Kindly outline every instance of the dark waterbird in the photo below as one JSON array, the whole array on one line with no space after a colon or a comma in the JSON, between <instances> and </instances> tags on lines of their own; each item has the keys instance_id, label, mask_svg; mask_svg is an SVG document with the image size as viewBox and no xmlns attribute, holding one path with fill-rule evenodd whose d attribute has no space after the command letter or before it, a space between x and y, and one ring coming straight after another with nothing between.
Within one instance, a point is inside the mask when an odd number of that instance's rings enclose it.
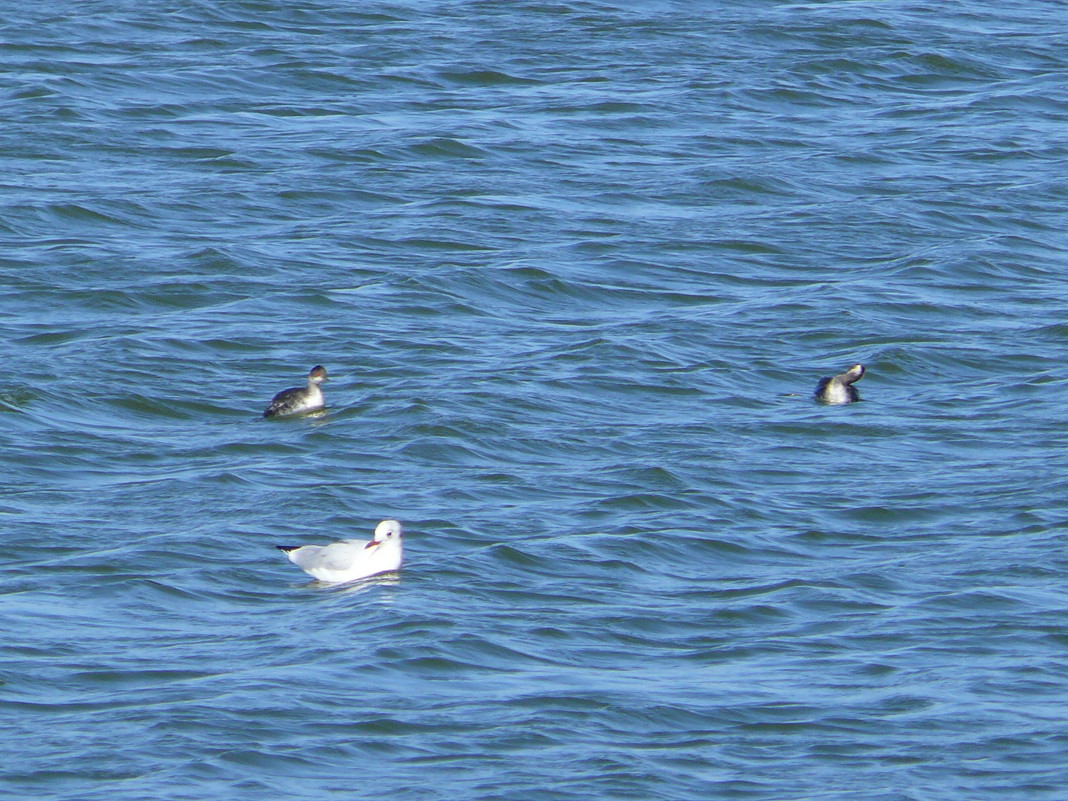
<instances>
[{"instance_id":1,"label":"dark waterbird","mask_svg":"<svg viewBox=\"0 0 1068 801\"><path fill-rule=\"evenodd\" d=\"M830 404L844 404L859 401L861 396L853 384L861 379L865 372L863 365L858 363L843 373L832 377L824 377L819 380L815 393L815 399Z\"/></svg>"},{"instance_id":2,"label":"dark waterbird","mask_svg":"<svg viewBox=\"0 0 1068 801\"><path fill-rule=\"evenodd\" d=\"M270 404L264 412L263 416L268 418L316 411L324 408L325 399L319 385L327 380L327 371L323 366L317 365L309 372L306 386L289 388L282 391L275 395Z\"/></svg>"}]
</instances>

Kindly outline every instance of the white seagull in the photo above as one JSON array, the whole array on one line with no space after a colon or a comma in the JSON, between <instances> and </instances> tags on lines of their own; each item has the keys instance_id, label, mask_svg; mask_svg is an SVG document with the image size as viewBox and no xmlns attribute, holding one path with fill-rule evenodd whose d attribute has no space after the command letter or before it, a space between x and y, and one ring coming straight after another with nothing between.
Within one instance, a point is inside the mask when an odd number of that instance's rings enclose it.
<instances>
[{"instance_id":1,"label":"white seagull","mask_svg":"<svg viewBox=\"0 0 1068 801\"><path fill-rule=\"evenodd\" d=\"M401 523L395 520L384 520L376 527L373 540L367 541L349 539L323 546L310 545L302 546L275 546L280 550L284 551L290 560L308 574L321 581L331 583L349 582L381 573L399 570L402 564L403 548L403 529Z\"/></svg>"}]
</instances>

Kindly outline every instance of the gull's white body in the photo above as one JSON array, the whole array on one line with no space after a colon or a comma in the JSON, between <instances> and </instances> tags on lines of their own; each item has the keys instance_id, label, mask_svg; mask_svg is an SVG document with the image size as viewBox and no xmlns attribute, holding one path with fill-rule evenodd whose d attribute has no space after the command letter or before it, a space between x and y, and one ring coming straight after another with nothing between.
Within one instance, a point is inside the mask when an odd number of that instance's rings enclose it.
<instances>
[{"instance_id":1,"label":"gull's white body","mask_svg":"<svg viewBox=\"0 0 1068 801\"><path fill-rule=\"evenodd\" d=\"M394 520L385 520L378 525L372 541L346 540L323 546L310 545L298 547L275 546L287 553L288 558L305 572L322 582L337 583L349 582L385 572L395 571L401 568L403 553L403 529L400 523Z\"/></svg>"}]
</instances>

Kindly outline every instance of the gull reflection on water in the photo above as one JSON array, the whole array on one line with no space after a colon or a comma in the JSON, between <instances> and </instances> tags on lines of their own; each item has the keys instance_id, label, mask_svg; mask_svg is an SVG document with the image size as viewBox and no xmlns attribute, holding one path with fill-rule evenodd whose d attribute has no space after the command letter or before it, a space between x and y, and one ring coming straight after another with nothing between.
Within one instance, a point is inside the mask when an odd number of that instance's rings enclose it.
<instances>
[{"instance_id":1,"label":"gull reflection on water","mask_svg":"<svg viewBox=\"0 0 1068 801\"><path fill-rule=\"evenodd\" d=\"M320 591L328 591L337 594L356 594L366 592L376 587L389 586L398 586L401 582L401 574L398 570L380 574L350 582L340 583L334 583L315 580L302 585L303 587Z\"/></svg>"}]
</instances>

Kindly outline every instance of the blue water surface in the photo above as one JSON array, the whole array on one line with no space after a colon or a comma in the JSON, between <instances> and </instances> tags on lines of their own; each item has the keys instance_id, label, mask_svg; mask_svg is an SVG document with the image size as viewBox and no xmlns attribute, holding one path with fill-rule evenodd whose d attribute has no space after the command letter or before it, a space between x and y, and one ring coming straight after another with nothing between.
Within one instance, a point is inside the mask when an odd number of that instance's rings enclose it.
<instances>
[{"instance_id":1,"label":"blue water surface","mask_svg":"<svg viewBox=\"0 0 1068 801\"><path fill-rule=\"evenodd\" d=\"M70 801L353 799L894 801L1061 800L1068 780L1066 495L1068 45L1063 2L771 2L435 2L72 0L6 5L0 15L0 355L0 628L0 784L4 797ZM369 537L377 521L394 516L407 524L404 571L340 588L312 584L272 546ZM261 420L268 399L321 362L331 371L325 416ZM861 403L828 408L810 397L818 377L865 363Z\"/></svg>"}]
</instances>

